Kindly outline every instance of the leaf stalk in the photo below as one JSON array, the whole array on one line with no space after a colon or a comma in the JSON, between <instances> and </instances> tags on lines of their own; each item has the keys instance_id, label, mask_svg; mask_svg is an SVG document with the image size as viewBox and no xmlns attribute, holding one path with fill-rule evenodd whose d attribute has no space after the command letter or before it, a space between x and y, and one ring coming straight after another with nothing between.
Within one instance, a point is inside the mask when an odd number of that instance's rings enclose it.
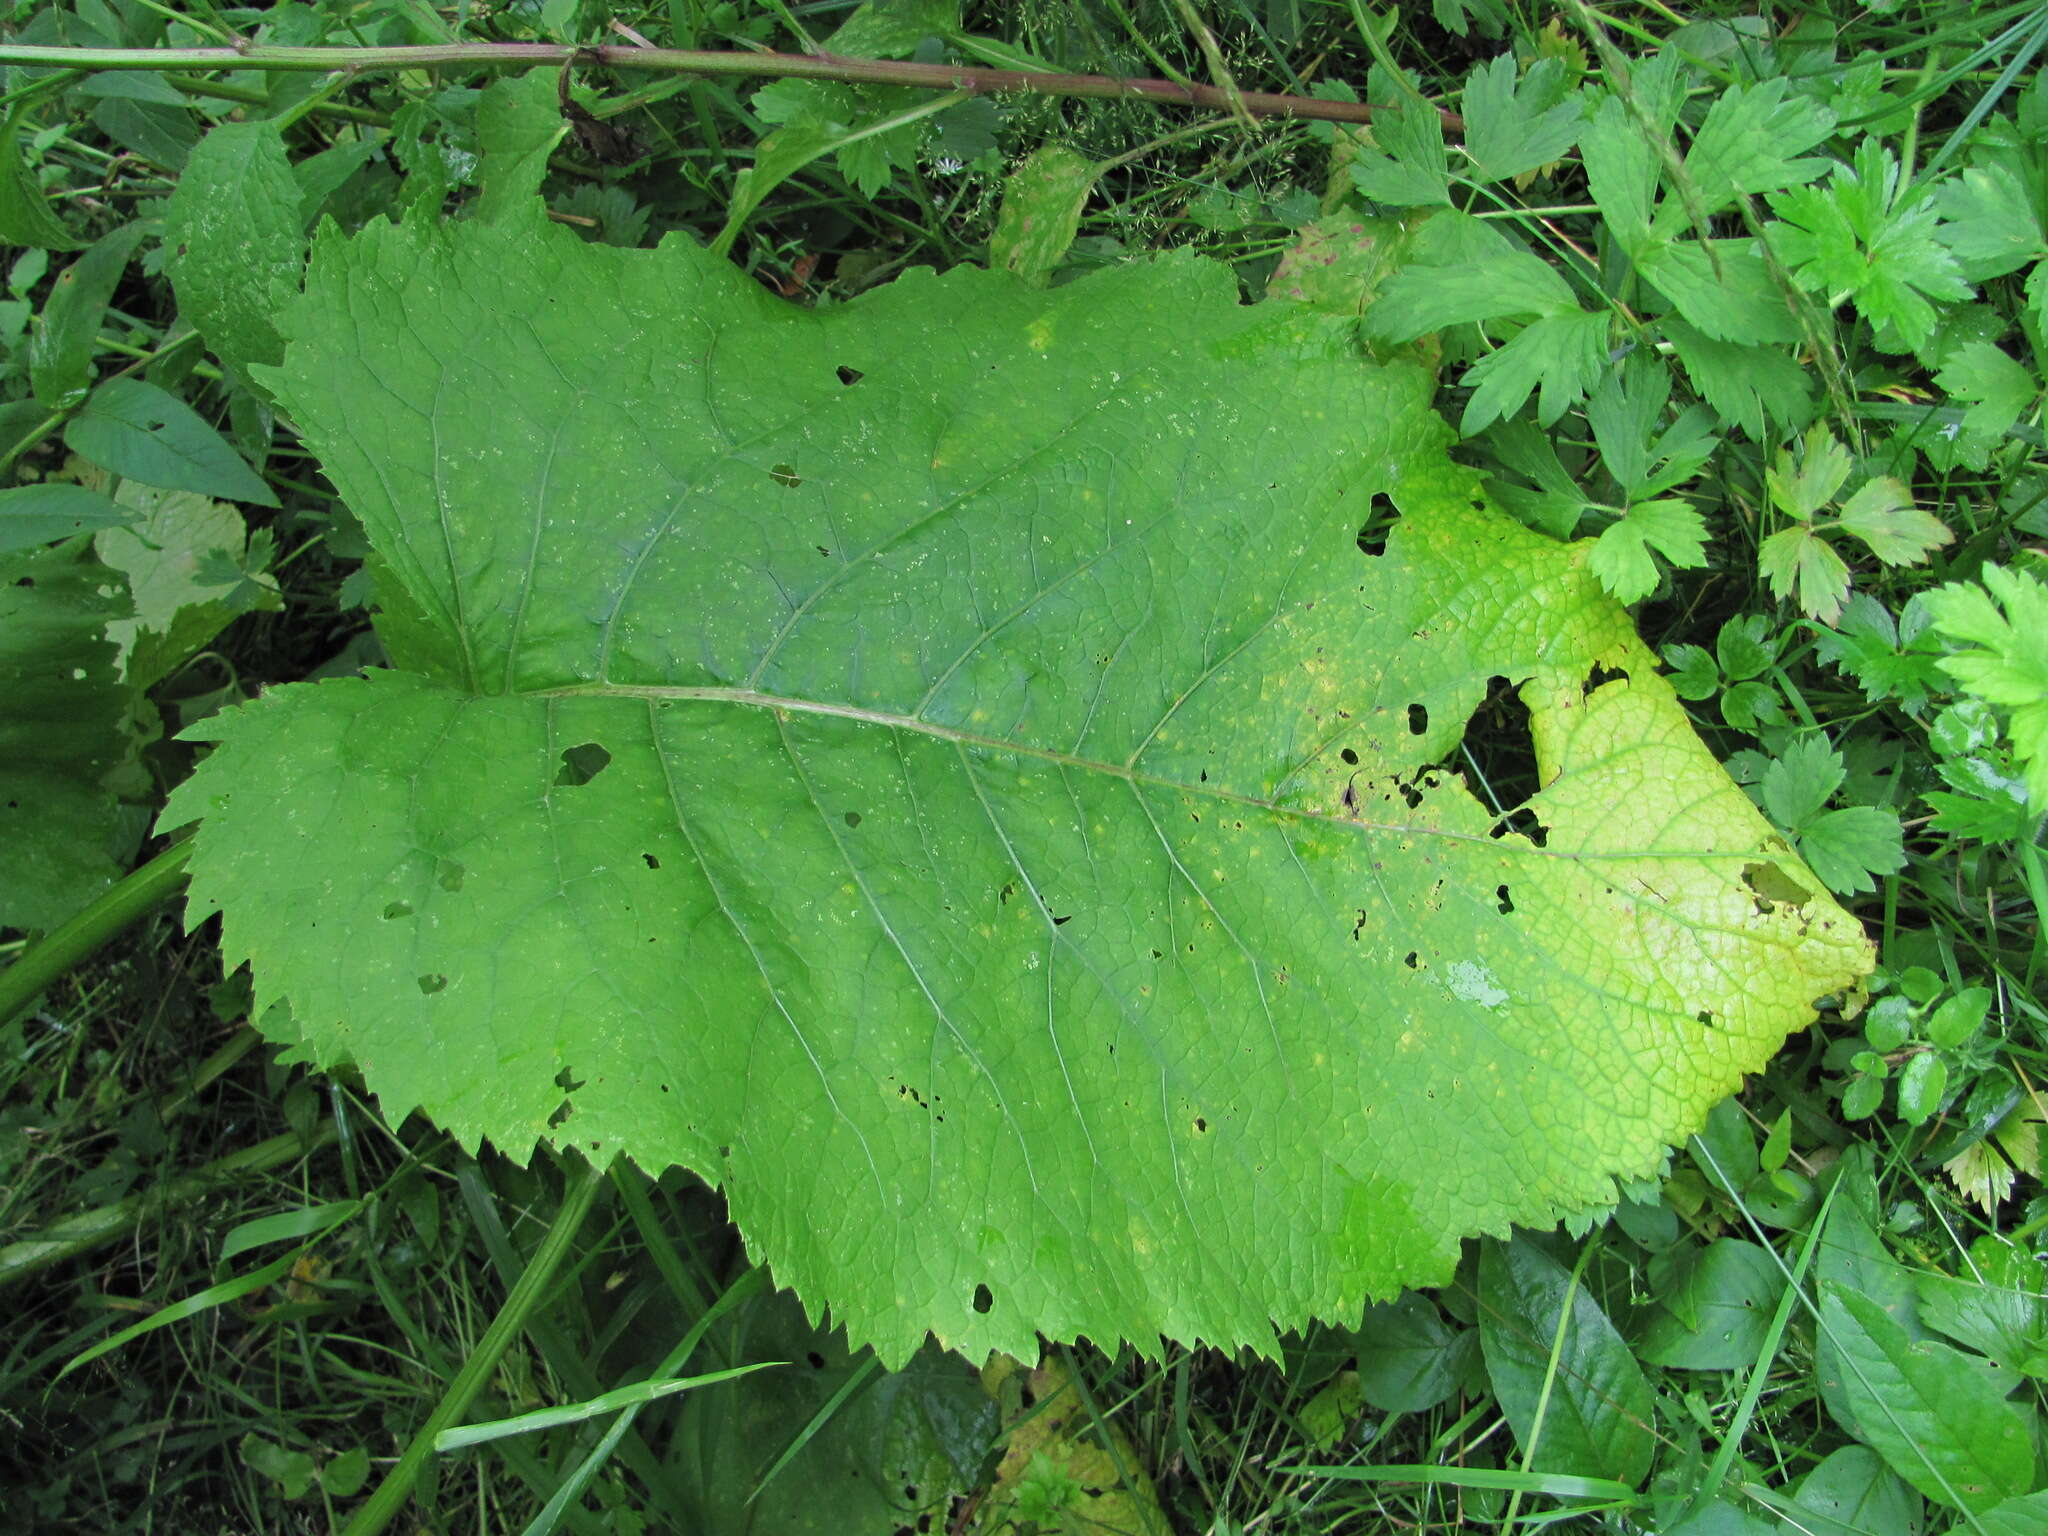
<instances>
[{"instance_id":1,"label":"leaf stalk","mask_svg":"<svg viewBox=\"0 0 2048 1536\"><path fill-rule=\"evenodd\" d=\"M176 893L184 884L191 847L189 840L172 846L125 877L70 919L27 948L13 965L0 973L0 1026L10 1021L54 981L85 960L136 921Z\"/></svg>"}]
</instances>

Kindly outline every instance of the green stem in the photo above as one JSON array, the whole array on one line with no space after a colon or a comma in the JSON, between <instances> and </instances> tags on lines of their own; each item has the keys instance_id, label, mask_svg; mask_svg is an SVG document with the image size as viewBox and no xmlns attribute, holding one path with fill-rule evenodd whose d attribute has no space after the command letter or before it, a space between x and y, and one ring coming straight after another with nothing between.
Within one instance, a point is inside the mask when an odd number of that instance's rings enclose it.
<instances>
[{"instance_id":1,"label":"green stem","mask_svg":"<svg viewBox=\"0 0 2048 1536\"><path fill-rule=\"evenodd\" d=\"M475 1350L468 1357L436 1407L382 1481L344 1528L341 1536L378 1536L407 1502L441 1432L453 1426L494 1373L503 1354L522 1329L569 1251L604 1177L603 1172L588 1164L568 1178L561 1205L552 1223Z\"/></svg>"},{"instance_id":2,"label":"green stem","mask_svg":"<svg viewBox=\"0 0 2048 1536\"><path fill-rule=\"evenodd\" d=\"M131 873L73 917L28 948L12 966L0 974L0 1026L6 1023L30 1004L50 984L89 957L134 922L174 895L183 884L191 844L181 841Z\"/></svg>"},{"instance_id":3,"label":"green stem","mask_svg":"<svg viewBox=\"0 0 2048 1536\"><path fill-rule=\"evenodd\" d=\"M0 1247L0 1289L115 1240L134 1230L151 1211L185 1210L222 1184L267 1171L323 1149L338 1137L332 1123L321 1126L308 1139L289 1131L162 1182L144 1192L100 1207L68 1216L37 1233Z\"/></svg>"},{"instance_id":4,"label":"green stem","mask_svg":"<svg viewBox=\"0 0 2048 1536\"><path fill-rule=\"evenodd\" d=\"M605 45L582 47L535 43L454 43L412 46L268 46L137 49L0 45L0 64L90 71L130 69L166 70L383 71L455 67L567 67L572 65L744 78L804 78L904 86L982 94L1011 91L1087 98L1128 99L1262 115L1356 123L1369 122L1373 109L1363 104L1263 92L1228 92L1214 85L1039 71L1020 71L819 54L658 49Z\"/></svg>"}]
</instances>

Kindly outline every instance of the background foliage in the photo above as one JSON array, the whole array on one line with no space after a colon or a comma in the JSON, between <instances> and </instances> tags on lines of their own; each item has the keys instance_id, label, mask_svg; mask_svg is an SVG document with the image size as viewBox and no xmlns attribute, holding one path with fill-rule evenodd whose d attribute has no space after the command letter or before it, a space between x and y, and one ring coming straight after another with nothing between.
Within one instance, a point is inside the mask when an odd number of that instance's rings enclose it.
<instances>
[{"instance_id":1,"label":"background foliage","mask_svg":"<svg viewBox=\"0 0 2048 1536\"><path fill-rule=\"evenodd\" d=\"M1571 1523L1668 1532L2034 1530L2048 1326L2041 1271L2041 814L2048 801L2048 609L2040 335L2048 319L2048 20L2032 4L1559 9L1448 1L1390 12L1303 0L888 7L852 18L846 6L532 4L446 14L398 0L234 11L90 0L19 9L13 41L85 44L591 39L839 51L1172 76L1389 104L1373 133L1039 97L949 101L895 88L576 74L564 87L574 133L545 168L551 215L591 239L632 246L685 230L789 298L829 304L912 266L991 260L1043 282L1171 246L1229 261L1243 286L1357 315L1366 342L1430 358L1465 458L1531 527L1597 541L1596 557L1731 771L1880 942L1883 964L1605 1223L1474 1246L1456 1282L1289 1340L1280 1362L1179 1350L1156 1362L1059 1349L1033 1372L927 1354L893 1375L818 1333L746 1268L717 1204L685 1180L615 1176L549 1296L471 1417L586 1401L645 1377L708 1316L687 1369L790 1365L450 1453L437 1463L430 1529L1319 1529ZM0 673L19 702L60 653L91 703L11 711L0 731L10 869L0 921L40 930L134 857L155 805L193 761L175 731L264 686L359 667L377 580L363 539L247 369L276 355L261 332L209 355L190 327L283 277L260 256L324 217L348 226L415 204L474 205L482 75L59 74L7 71L0 387ZM28 1529L323 1529L346 1516L455 1375L563 1197L557 1174L464 1157L423 1124L384 1125L348 1080L295 1072L246 1029L248 983L163 916L0 1032L0 1279L17 1318L0 1361L9 1519ZM55 760L89 793L18 812ZM251 133L202 136L223 120L282 125L283 164ZM245 203L195 198L239 154ZM1475 763L1506 795L1526 763Z\"/></svg>"}]
</instances>

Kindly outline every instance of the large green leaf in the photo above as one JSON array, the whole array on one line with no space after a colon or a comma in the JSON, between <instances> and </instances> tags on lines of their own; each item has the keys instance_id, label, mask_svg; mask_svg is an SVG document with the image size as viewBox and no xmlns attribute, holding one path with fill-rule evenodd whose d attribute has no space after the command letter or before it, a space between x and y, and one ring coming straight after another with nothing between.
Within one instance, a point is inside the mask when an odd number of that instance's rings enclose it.
<instances>
[{"instance_id":1,"label":"large green leaf","mask_svg":"<svg viewBox=\"0 0 2048 1536\"><path fill-rule=\"evenodd\" d=\"M1037 1334L1275 1345L1274 1330L1450 1273L1462 1235L1607 1203L1868 961L1866 943L1711 760L1625 618L1566 549L1480 506L1417 368L1360 363L1342 321L1293 306L1240 307L1228 270L1184 257L1114 269L1048 292L981 270L911 274L844 307L799 311L680 239L648 252L587 245L562 230L416 223L322 237L272 386L365 526L387 574L385 640L405 671L279 689L204 728L223 745L173 800L164 825L199 820L191 918L222 910L229 963L251 960L264 1002L288 997L309 1060L353 1059L395 1117L418 1105L461 1138L525 1156L539 1139L696 1171L722 1187L756 1255L894 1363L932 1331L968 1352L1035 1350ZM1495 676L1518 689L1542 792L1502 817L1450 767ZM1402 514L1379 555L1356 537L1383 492Z\"/></svg>"}]
</instances>

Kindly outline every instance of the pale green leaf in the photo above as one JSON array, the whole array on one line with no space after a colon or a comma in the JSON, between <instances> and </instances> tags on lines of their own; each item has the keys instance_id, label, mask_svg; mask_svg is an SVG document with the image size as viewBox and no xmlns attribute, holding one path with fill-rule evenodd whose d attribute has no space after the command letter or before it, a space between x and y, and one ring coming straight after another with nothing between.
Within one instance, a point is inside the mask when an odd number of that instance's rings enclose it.
<instances>
[{"instance_id":1,"label":"pale green leaf","mask_svg":"<svg viewBox=\"0 0 2048 1536\"><path fill-rule=\"evenodd\" d=\"M1935 381L1954 398L1970 405L1963 415L1962 430L1993 442L2003 437L2031 406L2041 391L2040 383L2026 366L1991 341L1968 341L1945 356Z\"/></svg>"},{"instance_id":2,"label":"pale green leaf","mask_svg":"<svg viewBox=\"0 0 2048 1536\"><path fill-rule=\"evenodd\" d=\"M1983 1510L1972 1520L1959 1521L1949 1529L1945 1536L2036 1536L2048 1523L2048 1489L2006 1500Z\"/></svg>"},{"instance_id":3,"label":"pale green leaf","mask_svg":"<svg viewBox=\"0 0 2048 1536\"><path fill-rule=\"evenodd\" d=\"M1654 590L1660 574L1650 551L1654 550L1676 567L1695 568L1705 564L1706 529L1698 511L1679 499L1659 499L1633 505L1624 517L1601 532L1589 557L1589 567L1609 593L1622 603L1636 602Z\"/></svg>"},{"instance_id":4,"label":"pale green leaf","mask_svg":"<svg viewBox=\"0 0 2048 1536\"><path fill-rule=\"evenodd\" d=\"M1911 1337L1872 1298L1825 1279L1819 1286L1819 1325L1843 1359L1842 1391L1855 1407L1858 1435L1908 1483L1937 1504L1980 1512L2032 1488L2035 1456L2028 1415L2006 1399L2012 1378L1943 1344Z\"/></svg>"},{"instance_id":5,"label":"pale green leaf","mask_svg":"<svg viewBox=\"0 0 2048 1536\"><path fill-rule=\"evenodd\" d=\"M1573 1275L1525 1238L1505 1242L1489 1239L1482 1247L1479 1271L1480 1332L1490 1385L1533 1470L1612 1479L1635 1487L1648 1474L1655 1448L1653 1397L1642 1369L1595 1299Z\"/></svg>"},{"instance_id":6,"label":"pale green leaf","mask_svg":"<svg viewBox=\"0 0 2048 1536\"><path fill-rule=\"evenodd\" d=\"M1813 390L1810 375L1791 354L1780 348L1719 340L1675 318L1666 318L1661 326L1693 386L1726 425L1739 426L1753 438L1763 439L1767 422L1787 431L1804 427L1813 412Z\"/></svg>"},{"instance_id":7,"label":"pale green leaf","mask_svg":"<svg viewBox=\"0 0 2048 1536\"><path fill-rule=\"evenodd\" d=\"M1926 594L1923 600L1937 631L1952 642L1971 648L1942 658L1939 664L1969 692L2007 711L2014 750L2024 765L2029 798L2036 807L2048 805L2048 586L2028 573L1990 564L1981 571L1983 585L1953 582Z\"/></svg>"},{"instance_id":8,"label":"pale green leaf","mask_svg":"<svg viewBox=\"0 0 2048 1536\"><path fill-rule=\"evenodd\" d=\"M120 578L77 549L59 548L0 556L0 927L53 927L106 888L119 873L120 813L113 794L101 781L123 755L120 727L128 700L105 628L128 610Z\"/></svg>"},{"instance_id":9,"label":"pale green leaf","mask_svg":"<svg viewBox=\"0 0 2048 1536\"><path fill-rule=\"evenodd\" d=\"M1782 829L1797 830L1819 814L1847 776L1842 758L1822 735L1816 733L1795 739L1766 769L1760 785L1765 810Z\"/></svg>"},{"instance_id":10,"label":"pale green leaf","mask_svg":"<svg viewBox=\"0 0 2048 1536\"><path fill-rule=\"evenodd\" d=\"M1381 339L1400 343L1453 325L1502 319L1577 313L1570 288L1552 265L1522 251L1464 261L1456 265L1414 265L1400 269L1382 285L1379 298L1367 313L1367 329Z\"/></svg>"},{"instance_id":11,"label":"pale green leaf","mask_svg":"<svg viewBox=\"0 0 2048 1536\"><path fill-rule=\"evenodd\" d=\"M1916 507L1907 486L1892 477L1876 477L1864 483L1841 504L1836 515L1840 527L1862 541L1880 561L1893 565L1921 562L1933 550L1953 542L1953 533L1940 520Z\"/></svg>"},{"instance_id":12,"label":"pale green leaf","mask_svg":"<svg viewBox=\"0 0 2048 1536\"><path fill-rule=\"evenodd\" d=\"M896 1361L933 1333L970 1353L1035 1351L1040 1336L1274 1345L1274 1331L1449 1275L1465 1234L1604 1206L1868 962L1867 944L1715 764L1583 556L1480 506L1417 368L1360 362L1349 322L1296 305L1239 306L1230 269L1176 256L1037 291L1000 272L914 273L841 306L799 310L685 241L626 251L554 231L418 221L321 241L273 385L384 562L411 671L277 688L202 727L222 744L175 795L163 825L198 820L191 916L224 911L224 944L310 1060L352 1059L391 1117L422 1106L459 1140L526 1156L539 1139L709 1178L774 1276ZM1517 832L1449 768L1495 674L1520 687L1541 787ZM1400 511L1382 555L1360 553L1361 510L1383 492ZM1596 662L1627 675L1587 693Z\"/></svg>"},{"instance_id":13,"label":"pale green leaf","mask_svg":"<svg viewBox=\"0 0 2048 1536\"><path fill-rule=\"evenodd\" d=\"M521 221L537 224L545 212L536 197L548 170L548 158L569 130L560 105L559 87L543 70L522 76L499 79L483 90L477 102L476 117L481 164L475 216L492 222Z\"/></svg>"},{"instance_id":14,"label":"pale green leaf","mask_svg":"<svg viewBox=\"0 0 2048 1536\"><path fill-rule=\"evenodd\" d=\"M1644 253L1640 261L1642 274L1664 294L1684 320L1712 339L1739 344L1789 344L1799 338L1799 329L1788 302L1752 241L1718 240L1709 245L1699 240L1676 240Z\"/></svg>"},{"instance_id":15,"label":"pale green leaf","mask_svg":"<svg viewBox=\"0 0 2048 1536\"><path fill-rule=\"evenodd\" d=\"M1625 102L1611 95L1603 100L1581 135L1580 156L1594 200L1611 233L1630 256L1641 260L1652 244L1649 229L1660 166L1656 144L1644 135Z\"/></svg>"},{"instance_id":16,"label":"pale green leaf","mask_svg":"<svg viewBox=\"0 0 2048 1536\"><path fill-rule=\"evenodd\" d=\"M1796 450L1790 447L1782 449L1767 474L1767 483L1773 504L1783 513L1805 523L1837 496L1854 467L1849 453L1824 427L1818 424L1809 430Z\"/></svg>"},{"instance_id":17,"label":"pale green leaf","mask_svg":"<svg viewBox=\"0 0 2048 1536\"><path fill-rule=\"evenodd\" d=\"M1691 198L1669 197L1657 213L1657 231L1670 236L1687 226L1695 214L1710 215L1730 206L1740 195L1772 192L1810 181L1828 169L1831 161L1802 155L1827 137L1834 124L1834 114L1807 94L1788 94L1792 82L1779 76L1750 86L1732 85L1713 100L1683 159L1683 172Z\"/></svg>"},{"instance_id":18,"label":"pale green leaf","mask_svg":"<svg viewBox=\"0 0 2048 1536\"><path fill-rule=\"evenodd\" d=\"M1830 890L1839 895L1861 894L1874 889L1873 875L1892 874L1905 865L1901 828L1897 813L1886 806L1850 805L1823 814L1802 827L1796 841L1802 856Z\"/></svg>"},{"instance_id":19,"label":"pale green leaf","mask_svg":"<svg viewBox=\"0 0 2048 1536\"><path fill-rule=\"evenodd\" d=\"M1368 199L1397 206L1431 206L1449 203L1448 165L1441 118L1434 107L1419 97L1413 82L1375 66L1368 75L1368 98L1379 105L1372 118L1371 133L1377 148L1360 148L1348 168L1354 184Z\"/></svg>"},{"instance_id":20,"label":"pale green leaf","mask_svg":"<svg viewBox=\"0 0 2048 1536\"><path fill-rule=\"evenodd\" d=\"M1758 567L1780 601L1793 602L1809 616L1832 624L1849 592L1850 578L1846 564L1822 536L1807 526L1796 525L1771 534L1758 549Z\"/></svg>"},{"instance_id":21,"label":"pale green leaf","mask_svg":"<svg viewBox=\"0 0 2048 1536\"><path fill-rule=\"evenodd\" d=\"M2015 271L2048 252L2048 241L2028 192L2012 169L2002 164L1969 167L1940 184L1935 200L1942 222L1936 233L1968 280L1978 282Z\"/></svg>"},{"instance_id":22,"label":"pale green leaf","mask_svg":"<svg viewBox=\"0 0 2048 1536\"><path fill-rule=\"evenodd\" d=\"M1084 207L1103 166L1065 145L1051 144L1038 148L1009 174L990 247L990 265L1009 270L1036 286L1044 286L1073 243Z\"/></svg>"},{"instance_id":23,"label":"pale green leaf","mask_svg":"<svg viewBox=\"0 0 2048 1536\"><path fill-rule=\"evenodd\" d=\"M119 647L123 673L133 688L147 690L209 641L249 605L238 599L249 540L241 513L232 506L188 492L160 491L125 482L116 493L116 501L138 519L134 527L109 529L96 535L95 546L101 561L126 577L134 607L133 616L110 623L106 636ZM226 556L224 574L209 569L211 556Z\"/></svg>"},{"instance_id":24,"label":"pale green leaf","mask_svg":"<svg viewBox=\"0 0 2048 1536\"><path fill-rule=\"evenodd\" d=\"M1473 179L1483 182L1505 181L1560 159L1575 144L1586 115L1583 96L1568 93L1563 62L1555 57L1537 58L1521 76L1514 55L1504 54L1471 70L1463 94L1464 148L1471 161Z\"/></svg>"},{"instance_id":25,"label":"pale green leaf","mask_svg":"<svg viewBox=\"0 0 2048 1536\"><path fill-rule=\"evenodd\" d=\"M1612 319L1605 311L1583 311L1573 308L1532 321L1501 347L1468 368L1462 382L1473 391L1460 422L1460 435L1469 436L1520 409L1531 393L1538 390L1537 420L1550 426L1592 389L1607 361L1606 343Z\"/></svg>"}]
</instances>

